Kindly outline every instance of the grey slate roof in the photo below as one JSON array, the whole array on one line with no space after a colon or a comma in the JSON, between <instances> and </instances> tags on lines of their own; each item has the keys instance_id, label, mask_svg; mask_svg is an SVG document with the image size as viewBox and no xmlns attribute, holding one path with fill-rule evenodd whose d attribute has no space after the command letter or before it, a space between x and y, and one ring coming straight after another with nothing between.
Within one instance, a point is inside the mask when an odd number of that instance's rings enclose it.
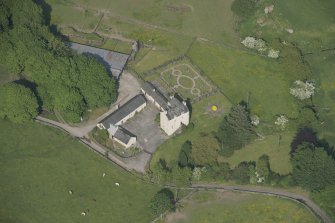
<instances>
[{"instance_id":1,"label":"grey slate roof","mask_svg":"<svg viewBox=\"0 0 335 223\"><path fill-rule=\"evenodd\" d=\"M133 135L133 134L126 130L119 127L115 133L114 136L116 138L125 144L129 144L128 143L132 137L137 137Z\"/></svg>"},{"instance_id":2,"label":"grey slate roof","mask_svg":"<svg viewBox=\"0 0 335 223\"><path fill-rule=\"evenodd\" d=\"M182 103L181 101L174 97L169 100L154 86L149 82L146 82L142 87L143 90L152 97L153 97L156 102L166 111L167 111L167 116L169 120L173 119L175 117L180 116L180 115L189 111L187 106Z\"/></svg>"},{"instance_id":3,"label":"grey slate roof","mask_svg":"<svg viewBox=\"0 0 335 223\"><path fill-rule=\"evenodd\" d=\"M167 110L167 116L169 120L174 119L172 118L177 117L184 113L188 112L189 111L187 106L185 105L180 101L176 98L174 96L169 102L169 108Z\"/></svg>"},{"instance_id":4,"label":"grey slate roof","mask_svg":"<svg viewBox=\"0 0 335 223\"><path fill-rule=\"evenodd\" d=\"M110 123L114 125L123 119L131 113L142 105L146 103L146 101L145 97L141 94L140 94L138 95L137 95L128 101L123 105L118 108L118 109L101 121L101 122L107 130L110 126Z\"/></svg>"},{"instance_id":5,"label":"grey slate roof","mask_svg":"<svg viewBox=\"0 0 335 223\"><path fill-rule=\"evenodd\" d=\"M98 59L102 59L109 65L113 75L118 76L118 74L115 74L115 70L119 70L119 74L123 69L129 57L129 55L113 51L98 48L84 45L76 43L70 43L70 47L75 50L79 53L81 54L86 53L91 54L94 56L98 57Z\"/></svg>"},{"instance_id":6,"label":"grey slate roof","mask_svg":"<svg viewBox=\"0 0 335 223\"><path fill-rule=\"evenodd\" d=\"M169 109L168 108L168 101L166 97L157 89L149 82L147 82L143 84L142 89L148 94L152 97L153 97L156 102L165 110Z\"/></svg>"}]
</instances>

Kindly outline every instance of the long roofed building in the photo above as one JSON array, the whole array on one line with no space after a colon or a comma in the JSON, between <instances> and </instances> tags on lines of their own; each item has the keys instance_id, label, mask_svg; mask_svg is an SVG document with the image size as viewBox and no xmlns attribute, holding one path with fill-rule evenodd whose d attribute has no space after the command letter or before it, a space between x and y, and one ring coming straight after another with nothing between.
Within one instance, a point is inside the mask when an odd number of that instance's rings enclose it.
<instances>
[{"instance_id":1,"label":"long roofed building","mask_svg":"<svg viewBox=\"0 0 335 223\"><path fill-rule=\"evenodd\" d=\"M169 136L175 133L183 125L187 126L189 123L189 110L184 101L182 102L173 96L168 99L152 84L150 82L146 82L141 89L143 93L149 101L153 102L160 110L160 126Z\"/></svg>"},{"instance_id":2,"label":"long roofed building","mask_svg":"<svg viewBox=\"0 0 335 223\"><path fill-rule=\"evenodd\" d=\"M125 129L120 126L134 116L135 116L136 112L143 110L147 103L145 97L141 94L137 95L121 106L115 111L100 122L97 126L101 129L106 129L109 133L112 138L113 139L121 144L127 148L131 146L136 143L136 136L131 133Z\"/></svg>"}]
</instances>

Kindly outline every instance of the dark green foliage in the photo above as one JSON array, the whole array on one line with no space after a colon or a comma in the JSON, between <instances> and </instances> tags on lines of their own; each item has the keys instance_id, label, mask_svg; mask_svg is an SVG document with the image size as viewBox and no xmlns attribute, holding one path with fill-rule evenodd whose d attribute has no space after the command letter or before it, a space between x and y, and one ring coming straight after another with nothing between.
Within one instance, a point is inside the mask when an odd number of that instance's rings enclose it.
<instances>
[{"instance_id":1,"label":"dark green foliage","mask_svg":"<svg viewBox=\"0 0 335 223\"><path fill-rule=\"evenodd\" d=\"M232 11L237 15L243 18L246 18L254 14L256 10L256 0L234 0L234 1L231 7Z\"/></svg>"},{"instance_id":2,"label":"dark green foliage","mask_svg":"<svg viewBox=\"0 0 335 223\"><path fill-rule=\"evenodd\" d=\"M182 187L189 186L192 174L192 170L191 169L187 167L183 168L181 168L177 165L173 165L173 166L170 173L171 173L171 182L178 187Z\"/></svg>"},{"instance_id":3,"label":"dark green foliage","mask_svg":"<svg viewBox=\"0 0 335 223\"><path fill-rule=\"evenodd\" d=\"M310 144L304 144L299 146L297 150L292 155L292 160L293 170L292 174L294 182L299 185L310 190L315 191L319 191L323 189L328 186L335 184L335 160L330 156L327 153L323 148L317 148Z\"/></svg>"},{"instance_id":4,"label":"dark green foliage","mask_svg":"<svg viewBox=\"0 0 335 223\"><path fill-rule=\"evenodd\" d=\"M260 177L264 177L266 183L269 179L271 174L270 164L269 161L269 157L267 155L263 155L257 160L256 167L256 171L259 175Z\"/></svg>"},{"instance_id":5,"label":"dark green foliage","mask_svg":"<svg viewBox=\"0 0 335 223\"><path fill-rule=\"evenodd\" d=\"M235 105L237 106L233 106L228 116L227 115L221 124L217 134L217 136L220 141L222 145L221 151L221 155L228 156L232 155L234 150L239 149L248 144L251 140L255 138L255 132L253 131L253 127L250 121L249 114L244 106L240 105Z\"/></svg>"},{"instance_id":6,"label":"dark green foliage","mask_svg":"<svg viewBox=\"0 0 335 223\"><path fill-rule=\"evenodd\" d=\"M182 146L181 150L179 154L178 163L180 167L185 167L189 165L192 165L193 163L191 159L191 155L192 145L190 141L186 141Z\"/></svg>"},{"instance_id":7,"label":"dark green foliage","mask_svg":"<svg viewBox=\"0 0 335 223\"><path fill-rule=\"evenodd\" d=\"M4 0L1 9L5 13L0 16L0 28L5 31L0 33L0 60L2 65L14 74L22 74L27 79L34 82L37 86L37 92L42 101L43 109L50 110L55 108L61 112L66 120L72 122L79 122L81 117L87 110L107 105L116 100L117 93L115 80L110 77L105 67L92 57L74 54L60 39L56 37L49 31L49 27L45 26L42 9L31 0L20 0L14 1Z\"/></svg>"},{"instance_id":8,"label":"dark green foliage","mask_svg":"<svg viewBox=\"0 0 335 223\"><path fill-rule=\"evenodd\" d=\"M238 165L238 166L233 169L231 177L232 179L233 180L240 184L246 184L250 182L250 178L249 173L250 166L254 166L254 165L250 163L243 162Z\"/></svg>"},{"instance_id":9,"label":"dark green foliage","mask_svg":"<svg viewBox=\"0 0 335 223\"><path fill-rule=\"evenodd\" d=\"M226 181L230 179L231 171L229 164L230 163L214 163L213 165L207 166L206 165L206 170L203 175L204 178L216 179L220 180L219 179L227 180Z\"/></svg>"},{"instance_id":10,"label":"dark green foliage","mask_svg":"<svg viewBox=\"0 0 335 223\"><path fill-rule=\"evenodd\" d=\"M164 188L156 193L151 201L150 207L154 215L158 216L162 214L166 211L173 210L174 206L174 196L171 190L166 188Z\"/></svg>"},{"instance_id":11,"label":"dark green foliage","mask_svg":"<svg viewBox=\"0 0 335 223\"><path fill-rule=\"evenodd\" d=\"M16 123L23 123L31 120L37 116L38 106L37 99L33 92L30 89L18 84L14 83L10 83L0 87L0 118L4 118Z\"/></svg>"},{"instance_id":12,"label":"dark green foliage","mask_svg":"<svg viewBox=\"0 0 335 223\"><path fill-rule=\"evenodd\" d=\"M302 127L304 128L300 128L296 134L291 144L291 154L295 152L299 145L303 144L304 142L309 143L315 145L317 144L318 140L316 132L312 129L308 127Z\"/></svg>"},{"instance_id":13,"label":"dark green foliage","mask_svg":"<svg viewBox=\"0 0 335 223\"><path fill-rule=\"evenodd\" d=\"M9 20L10 14L7 6L2 2L0 2L0 32L2 32L8 30L9 26Z\"/></svg>"}]
</instances>

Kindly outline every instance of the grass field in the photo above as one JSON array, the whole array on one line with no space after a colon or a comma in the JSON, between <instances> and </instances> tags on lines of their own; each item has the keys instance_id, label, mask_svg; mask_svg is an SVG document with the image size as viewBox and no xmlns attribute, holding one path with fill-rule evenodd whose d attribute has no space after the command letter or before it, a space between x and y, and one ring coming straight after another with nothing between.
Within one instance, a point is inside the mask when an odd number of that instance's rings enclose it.
<instances>
[{"instance_id":1,"label":"grass field","mask_svg":"<svg viewBox=\"0 0 335 223\"><path fill-rule=\"evenodd\" d=\"M185 129L183 133L172 138L164 142L153 155L150 165L150 169L154 169L159 159L164 159L169 164L177 159L182 145L185 141L197 138L201 135L206 134L210 134L217 129L224 115L230 110L231 104L223 95L219 94L215 94L198 102L192 105L192 109L191 122L195 124L193 129ZM210 114L210 108L212 105L216 105L220 108L217 114Z\"/></svg>"},{"instance_id":2,"label":"grass field","mask_svg":"<svg viewBox=\"0 0 335 223\"><path fill-rule=\"evenodd\" d=\"M227 158L221 158L220 161L228 162L232 168L236 166L243 161L257 161L259 157L266 153L269 157L270 167L272 171L281 174L287 174L292 171L292 167L290 161L290 157L289 153L291 149L290 150L290 145L293 139L293 134L289 132L285 132L284 134L281 134L282 139L280 145L278 143L278 135L271 135L267 136L264 140L255 141L247 146L240 150L235 151L231 157Z\"/></svg>"},{"instance_id":3,"label":"grass field","mask_svg":"<svg viewBox=\"0 0 335 223\"><path fill-rule=\"evenodd\" d=\"M272 1L262 1L261 7L258 12L254 17L243 22L240 27L241 36L257 36L265 39L270 42L279 38L283 41L290 42L295 42L304 53L308 52L319 51L320 49L333 48L335 39L335 16L334 12L335 8L335 2L332 0L325 0L321 1L315 0L296 0L294 1L288 0ZM264 13L264 6L274 4L274 9L272 13L266 16ZM288 33L285 29L291 29L294 31L292 34ZM262 21L261 25L257 25L257 21Z\"/></svg>"},{"instance_id":4,"label":"grass field","mask_svg":"<svg viewBox=\"0 0 335 223\"><path fill-rule=\"evenodd\" d=\"M72 138L57 130L34 123L23 125L15 125L0 119L0 158L1 180L0 201L0 222L24 222L28 223L47 222L98 222L148 222L153 219L148 207L150 199L159 188L153 185L148 184L112 164L86 148ZM88 215L81 216L81 212L89 209ZM119 187L114 186L116 182L120 183ZM73 194L69 195L69 190L73 190ZM103 173L107 173L105 177L101 177Z\"/></svg>"},{"instance_id":5,"label":"grass field","mask_svg":"<svg viewBox=\"0 0 335 223\"><path fill-rule=\"evenodd\" d=\"M171 1L163 0L159 1L153 0L138 1L130 0L123 1L119 0L113 1L100 0L96 1L76 0L69 2L61 0L48 0L46 1L51 7L51 23L63 29L74 28L79 31L88 32L93 32L95 28L99 34L112 38L116 35L135 40L139 40L145 44L152 46L150 51L145 53L145 56L131 64L132 68L139 73L143 73L168 61L186 53L193 40L197 38L218 42L221 44L230 44L236 47L240 47L238 34L234 31L235 22L235 18L233 14L230 10L230 6L233 0L222 1L216 0L210 4L205 3L199 0ZM82 38L72 37L76 41L85 43L86 34Z\"/></svg>"},{"instance_id":6,"label":"grass field","mask_svg":"<svg viewBox=\"0 0 335 223\"><path fill-rule=\"evenodd\" d=\"M192 47L188 54L194 63L198 65L211 80L236 104L243 100L247 102L249 94L249 100L251 112L258 115L261 120L274 121L274 115L285 114L289 117L296 117L298 114L298 106L295 99L289 93L289 89L293 81L299 79L305 78L291 72L289 67L274 60L269 59L256 55L249 54L244 51L233 50L212 44L197 42Z\"/></svg>"},{"instance_id":7,"label":"grass field","mask_svg":"<svg viewBox=\"0 0 335 223\"><path fill-rule=\"evenodd\" d=\"M15 80L19 78L18 77L12 74L11 74L4 69L5 68L0 67L0 85L3 85L4 84Z\"/></svg>"},{"instance_id":8,"label":"grass field","mask_svg":"<svg viewBox=\"0 0 335 223\"><path fill-rule=\"evenodd\" d=\"M74 25L88 29L91 29L96 24L103 12L105 18L144 27L153 26L173 32L179 32L192 37L200 37L209 39L214 41L223 42L236 43L236 34L234 30L235 21L233 13L229 10L232 0L223 1L217 0L212 1L211 4L198 0L173 1L163 0L158 1L152 0L137 1L131 0L117 0L113 1L99 0L95 1L75 0L68 2L61 0L47 0L53 9L51 12L52 18L52 22L64 26L70 26ZM109 24L102 22L102 26L106 29L110 30L121 33L128 30L116 26L112 23Z\"/></svg>"},{"instance_id":9,"label":"grass field","mask_svg":"<svg viewBox=\"0 0 335 223\"><path fill-rule=\"evenodd\" d=\"M164 221L167 223L214 223L229 222L234 223L243 222L256 223L260 222L275 223L312 223L321 222L305 207L290 200L289 200L261 195L230 192L198 192L182 202L182 208L180 212L169 214Z\"/></svg>"}]
</instances>

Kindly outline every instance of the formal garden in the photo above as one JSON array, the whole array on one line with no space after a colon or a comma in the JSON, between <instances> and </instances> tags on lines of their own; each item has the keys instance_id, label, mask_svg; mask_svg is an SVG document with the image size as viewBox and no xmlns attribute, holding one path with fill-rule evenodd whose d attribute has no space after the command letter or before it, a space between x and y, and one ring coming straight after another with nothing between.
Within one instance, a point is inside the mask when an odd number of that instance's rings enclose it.
<instances>
[{"instance_id":1,"label":"formal garden","mask_svg":"<svg viewBox=\"0 0 335 223\"><path fill-rule=\"evenodd\" d=\"M215 92L215 88L212 84L202 73L199 69L194 66L190 60L186 57L181 57L174 60L156 68L144 73L144 78L150 81L155 82L164 87L166 91L170 92L174 92L178 94L185 99L189 99L193 102L196 102L204 98L209 96Z\"/></svg>"}]
</instances>

